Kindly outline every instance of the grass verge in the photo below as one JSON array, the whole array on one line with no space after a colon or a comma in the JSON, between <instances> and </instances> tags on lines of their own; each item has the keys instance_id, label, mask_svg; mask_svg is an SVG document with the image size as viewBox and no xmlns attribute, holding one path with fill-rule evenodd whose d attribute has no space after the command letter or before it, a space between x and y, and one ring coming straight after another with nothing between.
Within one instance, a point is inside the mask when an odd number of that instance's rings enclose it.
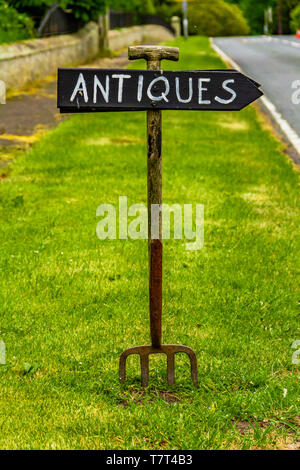
<instances>
[{"instance_id":1,"label":"grass verge","mask_svg":"<svg viewBox=\"0 0 300 470\"><path fill-rule=\"evenodd\" d=\"M193 389L186 358L178 356L176 363L176 386L166 386L165 358L151 357L151 385L144 393L139 386L139 366L134 359L129 360L128 381L124 387L118 383L118 358L126 347L149 343L148 320L147 241L98 240L95 233L97 223L96 208L103 203L118 204L119 195L127 195L129 204L146 202L146 158L145 113L118 113L74 116L35 144L32 151L16 161L0 184L1 220L0 231L1 269L0 338L7 347L7 364L0 366L0 448L37 449L167 449L284 448L295 445L299 423L299 367L292 364L292 342L299 339L299 203L299 173L282 152L281 145L259 124L254 107L239 112L163 112L163 186L165 203L202 203L205 207L205 245L201 251L188 252L179 240L166 241L164 252L164 294L163 339L166 343L178 342L192 347L198 353L200 389ZM171 69L206 69L225 68L210 47L207 39L192 38L187 42L178 39L174 44L180 47L181 62L162 65Z\"/></svg>"}]
</instances>

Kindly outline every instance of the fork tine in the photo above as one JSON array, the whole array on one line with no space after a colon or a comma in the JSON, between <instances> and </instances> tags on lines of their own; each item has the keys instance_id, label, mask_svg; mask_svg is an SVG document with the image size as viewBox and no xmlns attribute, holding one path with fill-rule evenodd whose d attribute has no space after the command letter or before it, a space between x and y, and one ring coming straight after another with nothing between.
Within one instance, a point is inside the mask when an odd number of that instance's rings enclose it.
<instances>
[{"instance_id":1,"label":"fork tine","mask_svg":"<svg viewBox=\"0 0 300 470\"><path fill-rule=\"evenodd\" d=\"M149 355L147 354L142 354L140 355L141 371L141 383L142 387L146 387L148 386L149 378Z\"/></svg>"},{"instance_id":2,"label":"fork tine","mask_svg":"<svg viewBox=\"0 0 300 470\"><path fill-rule=\"evenodd\" d=\"M191 374L194 385L198 388L197 358L193 350L189 347L177 344L166 344L156 348L151 345L145 345L133 347L126 350L121 354L119 365L119 379L124 382L126 378L126 360L128 356L136 354L140 356L141 374L141 384L143 388L147 387L149 382L149 354L167 354L167 367L168 385L175 385L175 353L185 353L189 356L191 369Z\"/></svg>"},{"instance_id":3,"label":"fork tine","mask_svg":"<svg viewBox=\"0 0 300 470\"><path fill-rule=\"evenodd\" d=\"M174 385L175 383L175 355L174 353L170 353L168 354L167 355L167 366L168 384L170 385Z\"/></svg>"},{"instance_id":4,"label":"fork tine","mask_svg":"<svg viewBox=\"0 0 300 470\"><path fill-rule=\"evenodd\" d=\"M195 354L193 350L189 349L191 350L185 352L188 354L190 360L191 370L191 374L193 382L195 387L198 388L198 378L197 363L197 359Z\"/></svg>"}]
</instances>

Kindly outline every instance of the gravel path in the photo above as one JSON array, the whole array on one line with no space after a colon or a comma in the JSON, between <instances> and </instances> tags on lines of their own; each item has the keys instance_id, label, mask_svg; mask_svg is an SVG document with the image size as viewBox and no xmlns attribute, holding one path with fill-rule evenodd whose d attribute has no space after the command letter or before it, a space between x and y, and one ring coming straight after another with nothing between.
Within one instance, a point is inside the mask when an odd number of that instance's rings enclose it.
<instances>
[{"instance_id":1,"label":"gravel path","mask_svg":"<svg viewBox=\"0 0 300 470\"><path fill-rule=\"evenodd\" d=\"M56 77L52 77L23 91L18 94L12 94L8 97L6 105L0 105L0 168L13 159L14 151L21 148L28 147L40 137L45 130L55 127L61 120L66 119L69 115L60 115L56 105L56 90L57 82ZM123 68L129 63L126 51L119 56L115 58L104 58L96 60L90 64L85 64L84 67L107 68Z\"/></svg>"}]
</instances>

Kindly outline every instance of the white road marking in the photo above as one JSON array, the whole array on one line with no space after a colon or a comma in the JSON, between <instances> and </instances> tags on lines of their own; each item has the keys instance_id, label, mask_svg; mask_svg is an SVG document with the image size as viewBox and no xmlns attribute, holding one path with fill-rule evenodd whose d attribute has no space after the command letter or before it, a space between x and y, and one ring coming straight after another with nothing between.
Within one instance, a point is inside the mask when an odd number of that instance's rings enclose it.
<instances>
[{"instance_id":1,"label":"white road marking","mask_svg":"<svg viewBox=\"0 0 300 470\"><path fill-rule=\"evenodd\" d=\"M269 37L269 41L270 40L274 42L281 42L285 44L289 45L293 47L300 48L300 41L298 42L292 41L294 40L283 39L271 37Z\"/></svg>"},{"instance_id":2,"label":"white road marking","mask_svg":"<svg viewBox=\"0 0 300 470\"><path fill-rule=\"evenodd\" d=\"M242 41L244 43L263 42L263 41L270 42L280 42L286 45L289 45L296 48L300 48L300 40L293 40L295 41L288 39L280 38L269 36L262 36L260 37L253 37L243 38Z\"/></svg>"},{"instance_id":3,"label":"white road marking","mask_svg":"<svg viewBox=\"0 0 300 470\"><path fill-rule=\"evenodd\" d=\"M298 153L300 156L300 138L298 134L282 116L279 112L276 107L265 95L260 98L266 108L285 135L290 142ZM244 73L239 65L228 55L215 44L212 38L210 39L212 48L218 53L223 60L242 73ZM271 38L276 40L278 38Z\"/></svg>"}]
</instances>

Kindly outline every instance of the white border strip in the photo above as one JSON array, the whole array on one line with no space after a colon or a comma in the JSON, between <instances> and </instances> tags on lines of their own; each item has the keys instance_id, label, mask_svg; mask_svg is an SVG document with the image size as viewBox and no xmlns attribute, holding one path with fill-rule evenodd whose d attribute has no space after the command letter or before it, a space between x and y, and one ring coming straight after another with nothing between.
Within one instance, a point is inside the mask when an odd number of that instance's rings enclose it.
<instances>
[{"instance_id":1,"label":"white border strip","mask_svg":"<svg viewBox=\"0 0 300 470\"><path fill-rule=\"evenodd\" d=\"M278 111L276 107L266 96L262 96L260 99L277 124L298 153L300 156L300 137L296 132L290 125L282 116ZM212 48L217 52L224 61L231 64L231 66L242 73L244 72L242 70L235 61L222 50L215 44L212 38L210 38Z\"/></svg>"}]
</instances>

